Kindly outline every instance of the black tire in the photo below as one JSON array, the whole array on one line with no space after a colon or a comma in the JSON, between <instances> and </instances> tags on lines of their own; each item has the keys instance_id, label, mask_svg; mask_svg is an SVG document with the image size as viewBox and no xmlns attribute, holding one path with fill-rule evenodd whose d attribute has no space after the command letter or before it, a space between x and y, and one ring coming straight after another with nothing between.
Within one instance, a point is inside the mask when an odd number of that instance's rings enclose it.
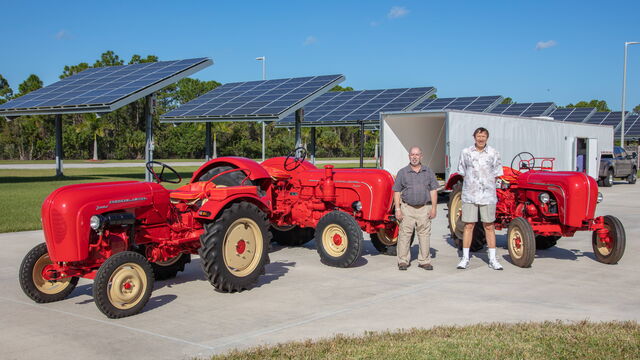
<instances>
[{"instance_id":1,"label":"black tire","mask_svg":"<svg viewBox=\"0 0 640 360\"><path fill-rule=\"evenodd\" d=\"M272 240L283 246L294 247L300 246L312 240L314 236L314 228L302 228L297 226L289 230L284 231L278 230L272 226L271 229L272 236Z\"/></svg>"},{"instance_id":2,"label":"black tire","mask_svg":"<svg viewBox=\"0 0 640 360\"><path fill-rule=\"evenodd\" d=\"M613 170L611 169L609 169L607 173L607 176L602 179L603 187L611 187L613 184L614 177L613 176Z\"/></svg>"},{"instance_id":3,"label":"black tire","mask_svg":"<svg viewBox=\"0 0 640 360\"><path fill-rule=\"evenodd\" d=\"M630 184L635 184L637 180L637 169L635 168L633 168L631 173L627 176L627 182Z\"/></svg>"},{"instance_id":4,"label":"black tire","mask_svg":"<svg viewBox=\"0 0 640 360\"><path fill-rule=\"evenodd\" d=\"M153 270L155 280L164 280L176 277L178 272L184 271L185 265L191 262L191 258L190 254L182 253L174 258L164 262L151 263Z\"/></svg>"},{"instance_id":5,"label":"black tire","mask_svg":"<svg viewBox=\"0 0 640 360\"><path fill-rule=\"evenodd\" d=\"M48 256L48 250L45 243L41 243L30 250L24 258L20 266L19 273L19 282L24 293L30 298L38 303L46 303L59 301L67 297L75 288L78 281L78 277L73 277L53 282L45 280L41 275L42 269L51 262Z\"/></svg>"},{"instance_id":6,"label":"black tire","mask_svg":"<svg viewBox=\"0 0 640 360\"><path fill-rule=\"evenodd\" d=\"M448 224L451 236L459 250L462 250L463 242L462 243L464 223L461 219L462 200L461 199L462 185L459 183L454 186L454 190L449 194L448 209ZM479 221L475 224L472 238L472 242L470 246L470 251L475 252L482 250L486 244L486 239L484 227L481 221Z\"/></svg>"},{"instance_id":7,"label":"black tire","mask_svg":"<svg viewBox=\"0 0 640 360\"><path fill-rule=\"evenodd\" d=\"M612 243L609 247L605 242L601 242L596 231L593 232L592 237L592 244L596 260L602 263L609 264L616 264L622 257L624 253L626 245L626 235L624 227L620 221L620 220L615 217L607 214L604 218L605 227L609 229L611 235L610 238Z\"/></svg>"},{"instance_id":8,"label":"black tire","mask_svg":"<svg viewBox=\"0 0 640 360\"><path fill-rule=\"evenodd\" d=\"M539 250L543 250L548 249L556 245L558 240L562 237L560 236L543 236L539 235L535 237L536 249Z\"/></svg>"},{"instance_id":9,"label":"black tire","mask_svg":"<svg viewBox=\"0 0 640 360\"><path fill-rule=\"evenodd\" d=\"M269 223L264 212L255 205L247 202L241 202L233 204L222 211L215 221L205 225L205 233L200 237L201 245L199 252L203 269L210 283L218 290L224 292L236 292L251 288L256 284L260 275L265 274L265 266L269 261L268 253L269 245L272 235L269 229ZM249 231L249 242L241 236L243 231ZM225 255L225 250L235 256Z\"/></svg>"},{"instance_id":10,"label":"black tire","mask_svg":"<svg viewBox=\"0 0 640 360\"><path fill-rule=\"evenodd\" d=\"M530 267L535 258L535 252L536 248L535 239L535 235L531 226L525 218L520 217L513 219L509 225L507 233L507 239L509 254L514 265L524 268Z\"/></svg>"},{"instance_id":11,"label":"black tire","mask_svg":"<svg viewBox=\"0 0 640 360\"><path fill-rule=\"evenodd\" d=\"M360 257L363 247L363 234L358 224L352 216L347 213L340 211L332 211L323 216L319 221L316 228L314 238L316 242L318 252L322 262L330 266L346 268L350 266ZM346 241L346 246L343 242Z\"/></svg>"},{"instance_id":12,"label":"black tire","mask_svg":"<svg viewBox=\"0 0 640 360\"><path fill-rule=\"evenodd\" d=\"M134 315L140 312L147 303L151 295L154 285L153 269L145 257L138 253L131 251L125 251L116 254L107 259L100 267L94 280L93 294L96 305L107 317L114 319Z\"/></svg>"}]
</instances>

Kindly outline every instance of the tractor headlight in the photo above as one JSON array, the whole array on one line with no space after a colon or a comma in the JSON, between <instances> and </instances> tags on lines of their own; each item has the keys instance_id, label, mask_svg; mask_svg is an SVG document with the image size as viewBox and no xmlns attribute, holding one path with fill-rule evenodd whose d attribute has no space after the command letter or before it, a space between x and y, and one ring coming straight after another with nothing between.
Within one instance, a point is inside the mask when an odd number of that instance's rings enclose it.
<instances>
[{"instance_id":1,"label":"tractor headlight","mask_svg":"<svg viewBox=\"0 0 640 360\"><path fill-rule=\"evenodd\" d=\"M352 203L352 207L354 210L354 211L358 212L362 210L362 203L360 201L356 201Z\"/></svg>"},{"instance_id":2,"label":"tractor headlight","mask_svg":"<svg viewBox=\"0 0 640 360\"><path fill-rule=\"evenodd\" d=\"M603 200L603 194L600 192L598 192L597 199L597 203L601 203Z\"/></svg>"},{"instance_id":3,"label":"tractor headlight","mask_svg":"<svg viewBox=\"0 0 640 360\"><path fill-rule=\"evenodd\" d=\"M550 199L550 195L548 193L544 192L543 192L539 194L539 198L540 202L541 202L545 204L549 203Z\"/></svg>"},{"instance_id":4,"label":"tractor headlight","mask_svg":"<svg viewBox=\"0 0 640 360\"><path fill-rule=\"evenodd\" d=\"M95 215L90 218L90 226L92 229L97 231L98 230L102 228L104 223L105 218L101 215Z\"/></svg>"}]
</instances>

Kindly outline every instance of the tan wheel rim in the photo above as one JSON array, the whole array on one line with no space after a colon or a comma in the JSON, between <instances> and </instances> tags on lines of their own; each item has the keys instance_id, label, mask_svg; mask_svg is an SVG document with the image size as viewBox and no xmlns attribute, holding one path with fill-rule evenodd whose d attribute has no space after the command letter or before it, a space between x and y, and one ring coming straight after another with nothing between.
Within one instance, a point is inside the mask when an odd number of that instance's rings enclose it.
<instances>
[{"instance_id":1,"label":"tan wheel rim","mask_svg":"<svg viewBox=\"0 0 640 360\"><path fill-rule=\"evenodd\" d=\"M44 254L37 260L34 266L32 274L32 279L36 289L45 294L53 295L58 293L64 290L69 286L71 278L69 277L55 281L46 280L43 276L43 271L46 266L53 264L48 255L49 254Z\"/></svg>"},{"instance_id":2,"label":"tan wheel rim","mask_svg":"<svg viewBox=\"0 0 640 360\"><path fill-rule=\"evenodd\" d=\"M133 263L126 263L121 265L113 272L108 281L107 292L110 303L115 307L122 310L130 309L139 303L142 299L145 293L147 286L147 278L145 273L140 265Z\"/></svg>"},{"instance_id":3,"label":"tan wheel rim","mask_svg":"<svg viewBox=\"0 0 640 360\"><path fill-rule=\"evenodd\" d=\"M523 237L519 227L515 226L509 233L508 235L509 247L512 252L512 256L517 259L521 258L523 254Z\"/></svg>"},{"instance_id":4,"label":"tan wheel rim","mask_svg":"<svg viewBox=\"0 0 640 360\"><path fill-rule=\"evenodd\" d=\"M613 241L611 237L612 230L611 227L605 224L605 228L609 231L608 235L611 242L609 247L607 246L607 242L602 241L600 237L596 235L597 239L597 249L599 253L603 256L607 256L611 253L611 249L613 246Z\"/></svg>"},{"instance_id":5,"label":"tan wheel rim","mask_svg":"<svg viewBox=\"0 0 640 360\"><path fill-rule=\"evenodd\" d=\"M178 255L165 261L159 261L154 264L156 264L160 266L164 266L164 267L173 265L173 264L177 263L180 258L181 258L182 254Z\"/></svg>"},{"instance_id":6,"label":"tan wheel rim","mask_svg":"<svg viewBox=\"0 0 640 360\"><path fill-rule=\"evenodd\" d=\"M343 228L336 224L331 224L325 228L322 234L322 241L323 247L330 256L335 257L339 257L345 253L348 245L348 240L347 235Z\"/></svg>"},{"instance_id":7,"label":"tan wheel rim","mask_svg":"<svg viewBox=\"0 0 640 360\"><path fill-rule=\"evenodd\" d=\"M228 270L232 272L235 276L242 277L249 275L256 269L260 261L263 251L263 238L261 230L257 223L251 219L247 218L241 218L232 223L226 232L223 245L224 261Z\"/></svg>"},{"instance_id":8,"label":"tan wheel rim","mask_svg":"<svg viewBox=\"0 0 640 360\"><path fill-rule=\"evenodd\" d=\"M391 246L396 245L397 241L397 237L393 237L388 234L386 229L382 229L377 232L378 238L382 244L386 245L387 246Z\"/></svg>"},{"instance_id":9,"label":"tan wheel rim","mask_svg":"<svg viewBox=\"0 0 640 360\"><path fill-rule=\"evenodd\" d=\"M457 232L456 231L458 219L460 218L462 210L461 201L461 192L457 192L453 198L451 202L451 208L449 209L450 215L449 219L450 223L450 227L453 233Z\"/></svg>"}]
</instances>

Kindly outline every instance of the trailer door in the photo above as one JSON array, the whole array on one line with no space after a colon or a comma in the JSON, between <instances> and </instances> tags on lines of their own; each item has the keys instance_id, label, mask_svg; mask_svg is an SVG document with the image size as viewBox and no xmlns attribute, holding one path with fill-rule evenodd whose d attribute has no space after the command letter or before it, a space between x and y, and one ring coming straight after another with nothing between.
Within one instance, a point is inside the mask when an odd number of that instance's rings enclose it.
<instances>
[{"instance_id":1,"label":"trailer door","mask_svg":"<svg viewBox=\"0 0 640 360\"><path fill-rule=\"evenodd\" d=\"M587 174L595 179L598 179L599 173L600 155L598 149L598 138L588 138L587 145L587 162L586 166L587 170Z\"/></svg>"}]
</instances>

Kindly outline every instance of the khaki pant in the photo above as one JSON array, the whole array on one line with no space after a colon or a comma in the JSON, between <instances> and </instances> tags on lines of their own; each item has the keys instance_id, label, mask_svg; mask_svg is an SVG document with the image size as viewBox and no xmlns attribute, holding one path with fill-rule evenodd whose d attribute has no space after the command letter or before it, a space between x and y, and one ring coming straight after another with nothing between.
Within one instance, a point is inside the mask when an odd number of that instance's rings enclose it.
<instances>
[{"instance_id":1,"label":"khaki pant","mask_svg":"<svg viewBox=\"0 0 640 360\"><path fill-rule=\"evenodd\" d=\"M410 264L410 242L414 229L419 242L419 246L418 265L430 264L430 243L431 221L429 214L430 206L426 205L420 208L415 208L405 203L401 203L401 210L404 216L403 220L401 221L397 244L397 254L398 264Z\"/></svg>"}]
</instances>

